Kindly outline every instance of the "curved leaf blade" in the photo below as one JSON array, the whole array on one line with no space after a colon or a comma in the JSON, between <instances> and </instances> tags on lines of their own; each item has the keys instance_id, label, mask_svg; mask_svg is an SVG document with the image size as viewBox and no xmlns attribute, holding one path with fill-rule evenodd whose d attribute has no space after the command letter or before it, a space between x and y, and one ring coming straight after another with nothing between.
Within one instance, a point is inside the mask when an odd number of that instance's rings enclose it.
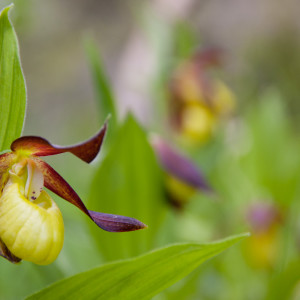
<instances>
[{"instance_id":1,"label":"curved leaf blade","mask_svg":"<svg viewBox=\"0 0 300 300\"><path fill-rule=\"evenodd\" d=\"M104 265L86 272L81 273L58 282L35 294L27 298L27 300L50 299L74 299L80 297L80 299L99 299L108 300L117 299L128 300L137 299L142 300L151 298L187 275L204 262L220 253L247 236L249 234L242 234L209 244L180 244L171 246L157 250L136 258Z\"/></svg>"},{"instance_id":2,"label":"curved leaf blade","mask_svg":"<svg viewBox=\"0 0 300 300\"><path fill-rule=\"evenodd\" d=\"M25 82L21 67L17 37L12 24L8 16L8 12L12 6L8 6L0 12L0 151L7 149L9 149L11 142L20 136L23 128L26 106L26 91Z\"/></svg>"}]
</instances>

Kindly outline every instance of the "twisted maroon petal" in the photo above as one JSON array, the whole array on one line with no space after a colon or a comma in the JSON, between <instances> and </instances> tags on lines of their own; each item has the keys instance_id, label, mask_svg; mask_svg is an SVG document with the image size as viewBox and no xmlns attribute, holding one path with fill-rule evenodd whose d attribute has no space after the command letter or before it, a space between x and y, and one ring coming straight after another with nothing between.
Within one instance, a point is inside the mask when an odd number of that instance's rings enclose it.
<instances>
[{"instance_id":1,"label":"twisted maroon petal","mask_svg":"<svg viewBox=\"0 0 300 300\"><path fill-rule=\"evenodd\" d=\"M81 210L88 215L89 215L88 211L78 195L68 183L49 165L38 157L32 157L32 159L36 164L43 174L44 178L44 186L62 198L66 200L76 206Z\"/></svg>"},{"instance_id":2,"label":"twisted maroon petal","mask_svg":"<svg viewBox=\"0 0 300 300\"><path fill-rule=\"evenodd\" d=\"M47 188L62 198L76 206L87 215L101 228L107 231L113 232L117 232L132 231L145 228L146 226L141 222L135 219L128 217L108 214L91 211L88 210L78 195L68 183L50 166L39 158L37 156L32 158L38 167L42 172L44 176L44 184L46 188Z\"/></svg>"},{"instance_id":3,"label":"twisted maroon petal","mask_svg":"<svg viewBox=\"0 0 300 300\"><path fill-rule=\"evenodd\" d=\"M60 146L52 144L44 138L36 136L27 136L21 137L15 140L11 145L11 150L16 151L21 150L30 152L30 154L37 156L45 156L54 155L66 152L69 152L86 162L89 163L95 158L100 150L106 131L107 127L107 123L105 123L98 133L90 139L79 144L74 145L65 147Z\"/></svg>"}]
</instances>

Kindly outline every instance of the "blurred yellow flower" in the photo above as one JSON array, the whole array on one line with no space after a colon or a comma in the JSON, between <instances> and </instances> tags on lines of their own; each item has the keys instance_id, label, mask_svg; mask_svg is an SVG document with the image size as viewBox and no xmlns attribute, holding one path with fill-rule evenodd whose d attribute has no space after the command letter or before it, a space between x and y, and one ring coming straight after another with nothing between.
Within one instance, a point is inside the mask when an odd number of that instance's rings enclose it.
<instances>
[{"instance_id":1,"label":"blurred yellow flower","mask_svg":"<svg viewBox=\"0 0 300 300\"><path fill-rule=\"evenodd\" d=\"M259 232L255 232L250 236L245 245L248 261L251 266L255 268L272 268L277 259L279 242L278 239L278 230L277 226L273 226L273 227L265 231Z\"/></svg>"},{"instance_id":2,"label":"blurred yellow flower","mask_svg":"<svg viewBox=\"0 0 300 300\"><path fill-rule=\"evenodd\" d=\"M171 120L172 126L181 137L192 144L204 142L208 140L213 134L218 125L223 118L228 116L234 111L235 103L235 97L231 90L222 82L209 74L209 69L219 64L221 52L217 49L208 49L198 53L182 64L175 73L171 81L170 88L170 99L169 103Z\"/></svg>"},{"instance_id":3,"label":"blurred yellow flower","mask_svg":"<svg viewBox=\"0 0 300 300\"><path fill-rule=\"evenodd\" d=\"M249 209L247 217L251 227L251 235L244 244L244 250L248 263L254 268L260 268L264 269L273 268L279 255L279 246L280 230L282 219L282 215L277 207L273 204L261 203L257 203Z\"/></svg>"}]
</instances>

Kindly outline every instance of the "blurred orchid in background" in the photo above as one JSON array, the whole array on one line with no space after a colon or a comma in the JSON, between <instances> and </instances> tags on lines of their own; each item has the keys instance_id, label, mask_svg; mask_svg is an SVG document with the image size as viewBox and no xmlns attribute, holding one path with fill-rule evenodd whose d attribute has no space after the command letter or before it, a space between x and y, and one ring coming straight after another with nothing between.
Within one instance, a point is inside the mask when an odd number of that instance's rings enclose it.
<instances>
[{"instance_id":1,"label":"blurred orchid in background","mask_svg":"<svg viewBox=\"0 0 300 300\"><path fill-rule=\"evenodd\" d=\"M247 213L247 218L251 228L251 237L245 242L245 253L249 263L255 268L273 268L277 260L279 253L280 229L284 219L283 214L275 204L271 203L259 202L250 207Z\"/></svg>"},{"instance_id":2,"label":"blurred orchid in background","mask_svg":"<svg viewBox=\"0 0 300 300\"><path fill-rule=\"evenodd\" d=\"M76 206L92 219L102 229L112 232L121 232L142 229L147 226L135 219L127 217L96 212L87 209L77 194L67 182L50 166L38 157L60 154L66 152L70 152L85 162L90 163L97 155L100 150L107 128L106 123L95 136L83 143L67 147L54 146L41 137L29 136L22 137L14 141L11 145L12 152L3 153L0 158L0 255L14 263L18 262L22 259L43 265L50 264L56 259L62 248L64 237L64 227L61 212L47 192L43 190L44 186L62 198Z\"/></svg>"},{"instance_id":3,"label":"blurred orchid in background","mask_svg":"<svg viewBox=\"0 0 300 300\"><path fill-rule=\"evenodd\" d=\"M157 156L159 162L165 174L165 187L167 195L167 198L172 205L181 210L187 202L188 203L192 196L198 191L208 193L212 193L213 191L211 187L197 166L185 156L174 149L165 141L157 135L153 135L151 138L151 143Z\"/></svg>"},{"instance_id":4,"label":"blurred orchid in background","mask_svg":"<svg viewBox=\"0 0 300 300\"><path fill-rule=\"evenodd\" d=\"M221 62L221 51L216 48L208 48L197 53L181 65L175 72L170 82L169 89L170 96L169 101L170 121L173 129L186 141L190 144L194 144L206 142L213 134L218 124L222 118L227 116L234 111L235 97L231 91L221 80L217 79L209 74L210 70L214 67L219 66Z\"/></svg>"}]
</instances>

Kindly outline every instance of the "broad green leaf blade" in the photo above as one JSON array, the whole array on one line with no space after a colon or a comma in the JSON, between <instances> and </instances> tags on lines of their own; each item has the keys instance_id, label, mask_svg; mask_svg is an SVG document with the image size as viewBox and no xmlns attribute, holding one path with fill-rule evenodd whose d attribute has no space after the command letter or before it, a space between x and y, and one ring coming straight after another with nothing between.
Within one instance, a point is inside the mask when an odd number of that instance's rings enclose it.
<instances>
[{"instance_id":1,"label":"broad green leaf blade","mask_svg":"<svg viewBox=\"0 0 300 300\"><path fill-rule=\"evenodd\" d=\"M9 11L12 6L8 6L1 11L0 16L0 151L8 149L13 140L19 137L21 134L23 127L26 105L26 93L25 82L21 67L17 37L13 27L9 19L8 14Z\"/></svg>"},{"instance_id":2,"label":"broad green leaf blade","mask_svg":"<svg viewBox=\"0 0 300 300\"><path fill-rule=\"evenodd\" d=\"M110 84L107 78L100 58L100 54L95 43L91 38L85 42L85 48L89 66L92 76L93 83L95 90L99 106L100 116L103 121L110 113L111 117L112 115L110 123L114 127L117 121L117 115L114 96L110 86Z\"/></svg>"},{"instance_id":3,"label":"broad green leaf blade","mask_svg":"<svg viewBox=\"0 0 300 300\"><path fill-rule=\"evenodd\" d=\"M148 225L148 229L141 230L136 232L113 234L102 231L91 225L92 232L100 251L106 260L112 260L132 257L143 253L155 247L154 240L164 218L166 211L166 205L163 193L163 184L161 171L157 163L155 155L152 148L149 144L145 133L136 122L132 116L129 116L119 131L109 150L106 158L102 161L98 170L92 183L88 206L90 209L107 213L118 214L135 218Z\"/></svg>"},{"instance_id":4,"label":"broad green leaf blade","mask_svg":"<svg viewBox=\"0 0 300 300\"><path fill-rule=\"evenodd\" d=\"M26 299L28 300L41 299L45 300L50 299L78 299L97 299L101 300L120 299L125 300L140 299L138 300L150 299L157 294L187 275L204 262L228 248L248 235L249 234L242 234L209 244L180 244L167 247L130 260L122 261L105 265L83 273L81 273L58 282L35 294Z\"/></svg>"}]
</instances>

